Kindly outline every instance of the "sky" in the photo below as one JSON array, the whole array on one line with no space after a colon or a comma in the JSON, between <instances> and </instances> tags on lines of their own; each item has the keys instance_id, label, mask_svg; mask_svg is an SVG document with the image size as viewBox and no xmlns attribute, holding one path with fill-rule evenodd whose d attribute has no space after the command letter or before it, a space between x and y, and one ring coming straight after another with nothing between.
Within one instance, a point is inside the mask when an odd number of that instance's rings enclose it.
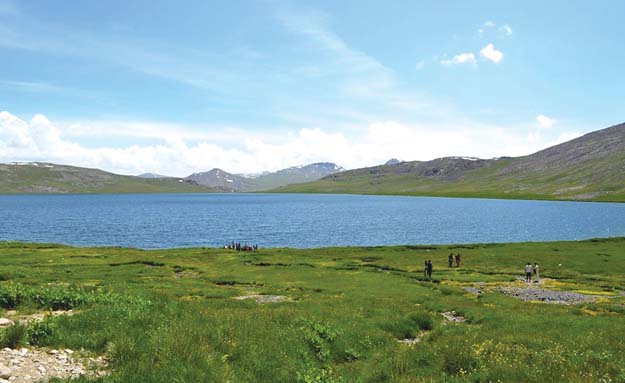
<instances>
[{"instance_id":1,"label":"sky","mask_svg":"<svg viewBox=\"0 0 625 383\"><path fill-rule=\"evenodd\" d=\"M334 162L348 169L380 164L393 157L403 160L428 160L445 156L497 157L525 155L595 130L624 122L625 98L625 38L625 1L375 1L353 0L331 1L175 1L133 0L35 1L0 0L0 162L39 161L98 168L123 174L155 173L180 176L217 167L235 173L252 173L323 161Z\"/></svg>"}]
</instances>

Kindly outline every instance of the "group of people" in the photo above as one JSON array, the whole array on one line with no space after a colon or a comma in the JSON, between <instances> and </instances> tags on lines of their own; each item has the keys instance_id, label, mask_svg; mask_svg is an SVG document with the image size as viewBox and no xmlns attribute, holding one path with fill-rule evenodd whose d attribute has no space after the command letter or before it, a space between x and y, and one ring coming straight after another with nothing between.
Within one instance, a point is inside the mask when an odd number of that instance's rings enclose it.
<instances>
[{"instance_id":1,"label":"group of people","mask_svg":"<svg viewBox=\"0 0 625 383\"><path fill-rule=\"evenodd\" d=\"M535 262L533 267L529 261L525 266L525 273L526 277L525 281L529 283L533 282L532 281L532 273L534 277L536 283L539 279L539 270L540 272L539 265Z\"/></svg>"},{"instance_id":2,"label":"group of people","mask_svg":"<svg viewBox=\"0 0 625 383\"><path fill-rule=\"evenodd\" d=\"M258 245L256 244L252 245L244 244L237 242L235 243L234 241L224 246L225 249L230 249L238 251L257 251L258 249Z\"/></svg>"},{"instance_id":3,"label":"group of people","mask_svg":"<svg viewBox=\"0 0 625 383\"><path fill-rule=\"evenodd\" d=\"M456 266L458 269L461 265L461 255L462 254L458 253L454 255L454 253L450 253L448 257L448 267L451 268L453 267L454 259L455 261Z\"/></svg>"},{"instance_id":4,"label":"group of people","mask_svg":"<svg viewBox=\"0 0 625 383\"><path fill-rule=\"evenodd\" d=\"M533 276L535 282L539 282L540 269L539 265L535 262L533 266L529 261L525 267L525 281L531 284ZM461 266L461 253L453 254L455 253L450 253L448 257L448 265L451 269L455 260L456 268ZM429 279L432 279L433 265L431 259L426 259L424 266L424 276Z\"/></svg>"},{"instance_id":5,"label":"group of people","mask_svg":"<svg viewBox=\"0 0 625 383\"><path fill-rule=\"evenodd\" d=\"M450 268L454 267L454 261L456 266L458 269L461 265L461 255L460 253L454 254L455 253L450 253L448 257L448 265ZM431 279L433 270L433 266L432 261L429 259L425 261L424 268L424 276L429 279Z\"/></svg>"}]
</instances>

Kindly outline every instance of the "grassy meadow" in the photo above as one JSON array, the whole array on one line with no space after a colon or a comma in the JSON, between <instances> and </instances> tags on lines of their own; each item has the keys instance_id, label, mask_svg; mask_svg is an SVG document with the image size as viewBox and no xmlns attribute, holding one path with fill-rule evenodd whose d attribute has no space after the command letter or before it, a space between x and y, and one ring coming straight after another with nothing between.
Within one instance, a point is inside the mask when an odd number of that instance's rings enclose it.
<instances>
[{"instance_id":1,"label":"grassy meadow","mask_svg":"<svg viewBox=\"0 0 625 383\"><path fill-rule=\"evenodd\" d=\"M110 358L109 376L77 380L99 382L297 382L625 382L625 343L621 337L625 328L625 238L567 242L432 246L362 247L307 249L261 249L257 253L208 248L154 250L148 251L120 248L76 248L57 245L0 242L0 317L12 310L25 314L53 309L74 309L74 315L53 317L23 326L16 325L0 330L1 347L70 348ZM595 302L569 305L526 302L497 292L501 286L526 286L520 280L526 262L540 263L544 289L573 291L594 296ZM239 296L283 296L281 302L260 304ZM462 268L447 268L447 254L461 252ZM428 258L434 262L433 280L423 278L423 263ZM452 312L466 321L457 323L445 320L441 313ZM464 288L478 285L486 291L479 295L468 293Z\"/></svg>"}]
</instances>

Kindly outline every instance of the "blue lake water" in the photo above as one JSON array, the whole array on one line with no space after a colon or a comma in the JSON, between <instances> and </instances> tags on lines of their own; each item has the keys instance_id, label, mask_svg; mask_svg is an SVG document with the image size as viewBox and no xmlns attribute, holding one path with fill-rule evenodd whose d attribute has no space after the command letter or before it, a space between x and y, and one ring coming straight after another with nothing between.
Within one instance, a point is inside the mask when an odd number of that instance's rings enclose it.
<instances>
[{"instance_id":1,"label":"blue lake water","mask_svg":"<svg viewBox=\"0 0 625 383\"><path fill-rule=\"evenodd\" d=\"M221 246L230 241L254 244L264 247L316 247L358 245L430 244L568 240L625 235L625 204L412 197L338 195L277 194L122 194L118 195L36 195L0 196L0 240L16 240L59 243L83 246L116 246L150 248Z\"/></svg>"}]
</instances>

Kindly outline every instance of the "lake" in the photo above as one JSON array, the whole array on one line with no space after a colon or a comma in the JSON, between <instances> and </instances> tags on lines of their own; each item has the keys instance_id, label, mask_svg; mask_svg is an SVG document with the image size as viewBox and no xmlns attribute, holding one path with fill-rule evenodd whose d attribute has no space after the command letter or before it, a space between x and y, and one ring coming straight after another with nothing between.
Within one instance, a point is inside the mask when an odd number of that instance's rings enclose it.
<instances>
[{"instance_id":1,"label":"lake","mask_svg":"<svg viewBox=\"0 0 625 383\"><path fill-rule=\"evenodd\" d=\"M301 248L335 246L422 244L570 240L625 235L625 204L447 198L342 195L293 194L120 194L112 195L0 195L0 240L15 240L58 243L82 246L116 246L150 248L221 246L231 241L254 244L264 247L292 247Z\"/></svg>"}]
</instances>

